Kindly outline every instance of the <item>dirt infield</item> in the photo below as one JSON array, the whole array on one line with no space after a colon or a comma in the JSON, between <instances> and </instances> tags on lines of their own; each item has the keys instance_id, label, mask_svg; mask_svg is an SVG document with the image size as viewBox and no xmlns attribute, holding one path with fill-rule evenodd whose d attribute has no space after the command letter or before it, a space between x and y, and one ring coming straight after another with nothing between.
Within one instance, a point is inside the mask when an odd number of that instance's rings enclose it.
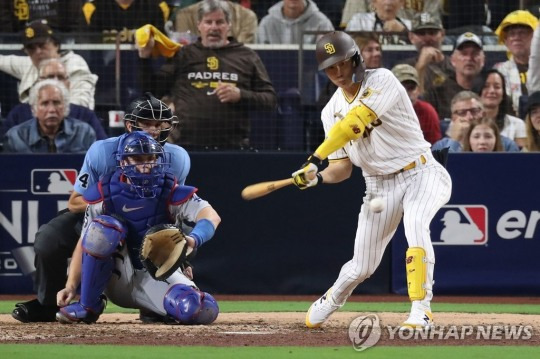
<instances>
[{"instance_id":1,"label":"dirt infield","mask_svg":"<svg viewBox=\"0 0 540 359\"><path fill-rule=\"evenodd\" d=\"M304 313L221 313L215 323L209 326L151 325L141 323L137 314L103 314L97 323L90 325L83 324L65 325L57 323L20 323L7 314L0 315L0 343L114 344L118 345L233 346L350 346L349 327L354 318L376 314L380 321L381 337L376 345L401 346L426 345L517 345L540 346L540 315L492 314L435 313L435 330L426 334L409 332L398 333L395 329L407 316L403 313L368 313L339 311L321 329L309 330L304 325ZM540 304L540 298L528 297L437 297L437 303L493 303ZM316 296L236 296L218 295L218 301L231 300L248 300L313 301ZM349 301L360 302L403 302L406 298L398 295L378 296L354 295ZM1 295L0 300L28 300L28 297Z\"/></svg>"},{"instance_id":2,"label":"dirt infield","mask_svg":"<svg viewBox=\"0 0 540 359\"><path fill-rule=\"evenodd\" d=\"M344 346L352 345L348 333L350 324L355 318L368 314L355 312L336 312L322 329L308 330L303 323L305 313L221 313L214 324L207 326L153 325L141 324L136 314L103 314L97 323L90 325L83 324L63 325L56 323L42 323L24 324L17 321L9 315L0 315L0 343L110 344L121 345L162 345L185 346L191 345L216 346ZM438 330L424 338L411 332L403 333L388 331L387 326L396 327L404 318L404 313L377 313L382 331L382 335L377 345L401 346L424 345L525 345L536 346L540 345L540 315L438 313L435 319ZM504 327L519 331L518 339L510 339L509 330ZM477 328L478 324L487 330L480 333ZM454 331L449 330L452 325L458 326Z\"/></svg>"}]
</instances>

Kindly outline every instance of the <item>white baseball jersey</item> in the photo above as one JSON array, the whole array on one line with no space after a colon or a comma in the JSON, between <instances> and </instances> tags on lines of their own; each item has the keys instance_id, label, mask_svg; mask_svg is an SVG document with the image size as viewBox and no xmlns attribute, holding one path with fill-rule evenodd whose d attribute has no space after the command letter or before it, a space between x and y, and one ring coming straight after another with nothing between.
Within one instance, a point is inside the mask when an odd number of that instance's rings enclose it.
<instances>
[{"instance_id":1,"label":"white baseball jersey","mask_svg":"<svg viewBox=\"0 0 540 359\"><path fill-rule=\"evenodd\" d=\"M122 307L139 309L143 308L154 312L163 316L167 314L163 306L163 298L170 287L176 284L182 284L192 286L197 286L179 270L174 273L164 281L160 281L153 279L147 271L135 269L132 264L127 250L127 246L124 245L120 252L121 259L115 257L115 271L108 283L105 293L112 302ZM197 216L202 209L211 205L207 202L194 194L189 200L179 205L169 205L169 212L176 221L175 225L181 225L185 233L190 233L193 228L186 225L189 223L195 223ZM88 205L84 220L83 236L92 219L102 214L102 202Z\"/></svg>"},{"instance_id":2,"label":"white baseball jersey","mask_svg":"<svg viewBox=\"0 0 540 359\"><path fill-rule=\"evenodd\" d=\"M396 231L402 218L409 247L421 247L426 251L427 270L426 277L421 285L428 291L422 303L428 306L432 296L433 273L435 257L431 242L429 226L436 212L449 200L451 191L451 179L445 168L435 160L431 152L429 143L425 141L414 109L405 89L389 70L381 69L367 70L360 89L354 98L347 98L342 89L338 89L322 112L322 121L326 133L354 107L362 103L371 109L377 116L377 120L368 125L362 137L347 144L341 149L329 155L330 160L349 158L352 163L362 169L366 184L366 192L358 219L353 258L343 266L337 279L332 287L332 298L336 304L343 304L357 286L372 275L380 263L386 247ZM378 213L371 211L369 205L370 199L380 197L384 204L384 210ZM415 162L407 171L402 169Z\"/></svg>"},{"instance_id":3,"label":"white baseball jersey","mask_svg":"<svg viewBox=\"0 0 540 359\"><path fill-rule=\"evenodd\" d=\"M332 126L346 115L350 109L358 106L360 101L369 108L377 115L378 119L366 127L366 131L360 139L350 142L342 149L337 151L329 156L329 160L349 157L352 163L362 169L365 175L381 175L395 173L410 163L418 159L420 155L430 148L430 144L425 140L416 114L406 91L397 78L388 69L380 68L366 71L364 80L355 98L350 99L346 97L342 89L337 90L323 110L321 116L325 132L328 133Z\"/></svg>"}]
</instances>

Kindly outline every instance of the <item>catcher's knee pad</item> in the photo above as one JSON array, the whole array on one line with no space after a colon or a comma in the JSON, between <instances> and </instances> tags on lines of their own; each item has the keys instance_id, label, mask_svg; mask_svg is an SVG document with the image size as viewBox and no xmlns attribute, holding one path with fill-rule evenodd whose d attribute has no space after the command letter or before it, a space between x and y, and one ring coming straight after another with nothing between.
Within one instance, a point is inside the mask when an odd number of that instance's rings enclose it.
<instances>
[{"instance_id":1,"label":"catcher's knee pad","mask_svg":"<svg viewBox=\"0 0 540 359\"><path fill-rule=\"evenodd\" d=\"M202 292L193 287L181 284L178 284L171 287L167 292L164 298L164 307L167 313L182 324L211 324L217 317L219 313L219 308L215 299L208 293Z\"/></svg>"},{"instance_id":2,"label":"catcher's knee pad","mask_svg":"<svg viewBox=\"0 0 540 359\"><path fill-rule=\"evenodd\" d=\"M428 267L428 259L426 255L426 251L420 247L409 247L406 253L406 265L407 287L409 296L411 301L422 300L426 297L426 291L431 289L431 283L428 283L427 275Z\"/></svg>"},{"instance_id":3,"label":"catcher's knee pad","mask_svg":"<svg viewBox=\"0 0 540 359\"><path fill-rule=\"evenodd\" d=\"M82 245L85 251L86 252L98 258L104 258L112 255L125 239L127 232L126 226L119 219L106 215L100 215L93 219L83 236Z\"/></svg>"}]
</instances>

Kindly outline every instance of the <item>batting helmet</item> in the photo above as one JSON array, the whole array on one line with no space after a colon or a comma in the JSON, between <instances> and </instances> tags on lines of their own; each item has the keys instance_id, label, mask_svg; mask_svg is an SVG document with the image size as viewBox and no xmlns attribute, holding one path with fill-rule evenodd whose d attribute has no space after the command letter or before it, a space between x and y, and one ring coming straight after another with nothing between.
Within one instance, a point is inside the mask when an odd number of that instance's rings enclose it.
<instances>
[{"instance_id":1,"label":"batting helmet","mask_svg":"<svg viewBox=\"0 0 540 359\"><path fill-rule=\"evenodd\" d=\"M165 103L153 96L150 92L146 92L144 95L134 100L128 105L124 119L125 122L131 122L133 128L137 131L142 131L143 129L137 122L141 120L146 121L161 121L159 137L157 139L160 143L164 143L167 139L170 133L179 122L177 116L173 115L172 111Z\"/></svg>"},{"instance_id":2,"label":"batting helmet","mask_svg":"<svg viewBox=\"0 0 540 359\"><path fill-rule=\"evenodd\" d=\"M351 58L355 67L362 63L363 63L358 46L357 45L353 38L344 32L340 31L333 31L322 36L316 43L316 58L319 65L317 70L322 70L339 62Z\"/></svg>"},{"instance_id":3,"label":"batting helmet","mask_svg":"<svg viewBox=\"0 0 540 359\"><path fill-rule=\"evenodd\" d=\"M151 136L145 132L135 131L124 136L120 142L116 157L123 174L129 179L132 187L141 198L152 197L156 196L160 184L160 180L163 176L165 171L171 163L166 160L165 153L161 145ZM126 161L127 157L134 157L144 155L151 155L156 156L150 160L146 159L138 160L134 163L129 163ZM139 166L145 166L146 171L141 171Z\"/></svg>"}]
</instances>

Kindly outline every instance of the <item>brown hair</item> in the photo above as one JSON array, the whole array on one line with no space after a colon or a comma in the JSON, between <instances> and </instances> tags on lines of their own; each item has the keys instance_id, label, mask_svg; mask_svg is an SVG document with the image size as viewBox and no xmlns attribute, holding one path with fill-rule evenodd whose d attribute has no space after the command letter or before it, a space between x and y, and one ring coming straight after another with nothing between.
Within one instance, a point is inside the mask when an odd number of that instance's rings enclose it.
<instances>
[{"instance_id":1,"label":"brown hair","mask_svg":"<svg viewBox=\"0 0 540 359\"><path fill-rule=\"evenodd\" d=\"M471 123L466 135L464 139L463 152L472 152L470 142L470 138L471 134L475 127L482 125L486 125L494 131L495 136L496 140L495 145L493 152L502 152L504 151L501 137L499 129L496 123L492 120L487 118L482 119Z\"/></svg>"},{"instance_id":2,"label":"brown hair","mask_svg":"<svg viewBox=\"0 0 540 359\"><path fill-rule=\"evenodd\" d=\"M525 120L526 126L527 140L526 147L528 151L533 152L540 152L540 132L534 128L532 124L531 115L531 111L529 111L526 116Z\"/></svg>"},{"instance_id":3,"label":"brown hair","mask_svg":"<svg viewBox=\"0 0 540 359\"><path fill-rule=\"evenodd\" d=\"M361 51L363 50L365 46L367 46L370 41L374 41L380 45L379 37L371 33L364 33L366 34L362 34L354 35L353 38L356 43Z\"/></svg>"}]
</instances>

